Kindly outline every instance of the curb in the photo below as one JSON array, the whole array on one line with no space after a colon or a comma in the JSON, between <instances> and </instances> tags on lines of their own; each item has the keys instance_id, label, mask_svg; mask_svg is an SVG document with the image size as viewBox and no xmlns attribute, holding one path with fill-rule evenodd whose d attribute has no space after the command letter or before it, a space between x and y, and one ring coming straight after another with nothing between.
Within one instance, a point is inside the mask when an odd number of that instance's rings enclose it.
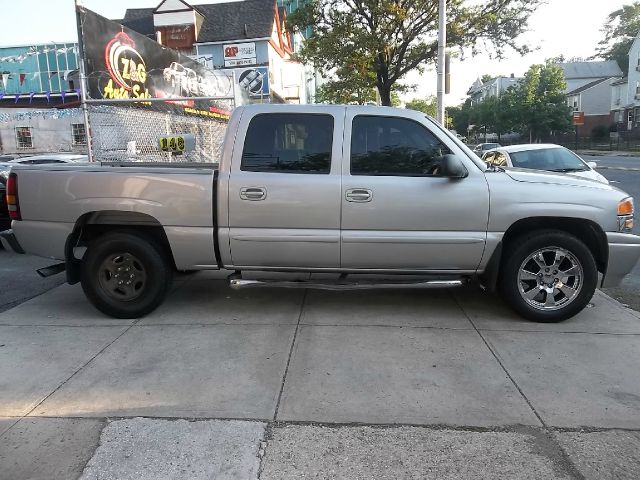
<instances>
[{"instance_id":1,"label":"curb","mask_svg":"<svg viewBox=\"0 0 640 480\"><path fill-rule=\"evenodd\" d=\"M584 156L595 156L618 157L636 157L640 156L640 152L625 152L604 150L602 151L585 151L577 150L579 151L572 150L576 154Z\"/></svg>"},{"instance_id":2,"label":"curb","mask_svg":"<svg viewBox=\"0 0 640 480\"><path fill-rule=\"evenodd\" d=\"M598 166L597 165L596 170L613 170L630 171L637 172L635 171L640 171L640 168L632 167L618 167L612 166L614 167L608 166Z\"/></svg>"}]
</instances>

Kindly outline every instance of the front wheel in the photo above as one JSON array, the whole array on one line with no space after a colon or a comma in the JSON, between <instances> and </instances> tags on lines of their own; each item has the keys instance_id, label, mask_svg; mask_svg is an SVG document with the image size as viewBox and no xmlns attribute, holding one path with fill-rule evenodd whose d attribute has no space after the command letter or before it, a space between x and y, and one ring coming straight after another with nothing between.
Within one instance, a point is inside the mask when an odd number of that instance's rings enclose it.
<instances>
[{"instance_id":1,"label":"front wheel","mask_svg":"<svg viewBox=\"0 0 640 480\"><path fill-rule=\"evenodd\" d=\"M550 230L534 232L530 235L513 240L505 252L505 258L500 277L500 290L505 300L514 310L527 319L545 323L562 321L579 313L588 303L594 294L597 283L597 267L593 255L587 246L574 236L560 231Z\"/></svg>"},{"instance_id":2,"label":"front wheel","mask_svg":"<svg viewBox=\"0 0 640 480\"><path fill-rule=\"evenodd\" d=\"M90 244L81 267L81 284L86 296L97 309L110 316L117 318L139 318L151 312L162 302L170 287L173 272L162 248L151 239L137 234L125 232L114 232L98 238Z\"/></svg>"}]
</instances>

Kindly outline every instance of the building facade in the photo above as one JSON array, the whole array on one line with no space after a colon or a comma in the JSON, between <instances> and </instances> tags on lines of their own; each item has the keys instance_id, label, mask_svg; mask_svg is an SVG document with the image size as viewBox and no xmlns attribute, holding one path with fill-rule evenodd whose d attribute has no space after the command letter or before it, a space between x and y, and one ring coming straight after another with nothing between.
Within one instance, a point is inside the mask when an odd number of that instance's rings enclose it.
<instances>
[{"instance_id":1,"label":"building facade","mask_svg":"<svg viewBox=\"0 0 640 480\"><path fill-rule=\"evenodd\" d=\"M615 86L623 77L623 73L615 61L593 61L589 62L578 61L561 63L557 65L564 71L566 86L567 105L575 112L584 112L584 125L577 126L578 136L590 136L595 127L602 127L609 128L612 122L611 115L612 92Z\"/></svg>"},{"instance_id":2,"label":"building facade","mask_svg":"<svg viewBox=\"0 0 640 480\"><path fill-rule=\"evenodd\" d=\"M9 154L31 154L56 151L85 153L87 148L83 117L78 107L79 101L78 58L77 43L67 43L57 43L0 47L0 153Z\"/></svg>"},{"instance_id":3,"label":"building facade","mask_svg":"<svg viewBox=\"0 0 640 480\"><path fill-rule=\"evenodd\" d=\"M620 80L613 85L611 99L611 121L616 124L618 132L627 132L636 134L640 134L640 33L636 37L630 49L628 57L628 76Z\"/></svg>"},{"instance_id":4,"label":"building facade","mask_svg":"<svg viewBox=\"0 0 640 480\"><path fill-rule=\"evenodd\" d=\"M517 85L521 78L516 78L513 74L508 77L502 76L496 77L484 82L479 78L474 82L467 92L471 100L471 105L475 105L490 97L499 97L509 88Z\"/></svg>"},{"instance_id":5,"label":"building facade","mask_svg":"<svg viewBox=\"0 0 640 480\"><path fill-rule=\"evenodd\" d=\"M185 53L210 68L224 71L233 77L236 94L236 104L259 103L307 103L312 92L310 88L309 73L302 64L293 60L294 40L286 28L287 7L279 6L275 0L249 0L203 5L191 5L181 0L164 0L156 8L138 9L128 9L120 23L140 33L156 39L161 44Z\"/></svg>"}]
</instances>

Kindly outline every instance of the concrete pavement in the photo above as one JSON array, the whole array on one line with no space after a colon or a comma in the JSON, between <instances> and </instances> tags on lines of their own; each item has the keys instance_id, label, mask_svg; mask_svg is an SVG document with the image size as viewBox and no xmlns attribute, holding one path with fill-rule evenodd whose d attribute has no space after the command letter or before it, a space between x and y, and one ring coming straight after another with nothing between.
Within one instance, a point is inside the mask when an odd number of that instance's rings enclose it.
<instances>
[{"instance_id":1,"label":"concrete pavement","mask_svg":"<svg viewBox=\"0 0 640 480\"><path fill-rule=\"evenodd\" d=\"M169 299L154 313L138 321L107 319L86 302L79 286L62 286L0 314L0 479L45 478L323 478L634 478L640 477L640 369L640 315L598 292L589 308L566 322L549 325L529 323L514 315L496 298L476 290L329 292L267 289L232 291L216 272L180 277Z\"/></svg>"}]
</instances>

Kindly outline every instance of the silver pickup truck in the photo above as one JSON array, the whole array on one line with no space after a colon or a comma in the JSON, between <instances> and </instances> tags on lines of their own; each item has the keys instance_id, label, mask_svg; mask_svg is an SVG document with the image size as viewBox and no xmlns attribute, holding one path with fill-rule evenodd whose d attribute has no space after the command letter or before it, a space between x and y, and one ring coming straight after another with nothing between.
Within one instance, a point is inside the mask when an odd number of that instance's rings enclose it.
<instances>
[{"instance_id":1,"label":"silver pickup truck","mask_svg":"<svg viewBox=\"0 0 640 480\"><path fill-rule=\"evenodd\" d=\"M616 286L640 258L640 237L630 233L633 227L633 201L627 194L612 186L565 174L516 169L490 168L445 129L420 113L401 109L349 106L260 105L236 108L230 119L218 168L214 166L66 165L21 166L13 169L6 189L13 229L0 234L5 245L13 250L63 260L44 274L65 270L69 284L80 282L89 300L104 314L125 318L141 317L159 306L168 291L174 271L229 269L232 287L279 284L275 281L247 279L248 271L309 273L308 280L279 283L290 288L444 287L475 280L488 291L499 290L507 303L525 318L543 322L559 321L575 315L589 302L597 286Z\"/></svg>"}]
</instances>

